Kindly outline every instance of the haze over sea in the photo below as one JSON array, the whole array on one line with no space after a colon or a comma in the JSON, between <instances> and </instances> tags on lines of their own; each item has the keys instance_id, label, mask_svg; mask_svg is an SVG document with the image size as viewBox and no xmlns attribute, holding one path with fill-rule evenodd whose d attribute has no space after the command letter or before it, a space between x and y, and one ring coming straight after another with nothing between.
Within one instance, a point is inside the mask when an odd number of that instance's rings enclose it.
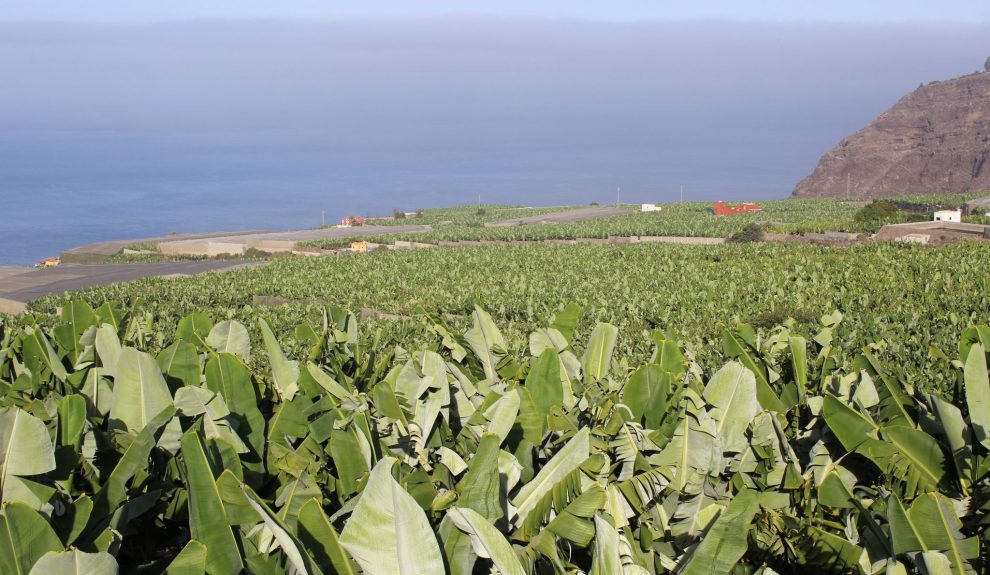
<instances>
[{"instance_id":1,"label":"haze over sea","mask_svg":"<svg viewBox=\"0 0 990 575\"><path fill-rule=\"evenodd\" d=\"M309 23L277 20L114 24L0 23L0 264L27 264L70 247L96 241L196 231L305 228L335 222L347 214L382 215L401 210L477 202L549 205L614 202L617 186L624 202L676 201L681 183L689 200L784 198L829 147L879 114L920 83L973 72L990 52L990 26L983 24L834 24L697 21L612 23L526 18L454 16L429 18L353 18Z\"/></svg>"}]
</instances>

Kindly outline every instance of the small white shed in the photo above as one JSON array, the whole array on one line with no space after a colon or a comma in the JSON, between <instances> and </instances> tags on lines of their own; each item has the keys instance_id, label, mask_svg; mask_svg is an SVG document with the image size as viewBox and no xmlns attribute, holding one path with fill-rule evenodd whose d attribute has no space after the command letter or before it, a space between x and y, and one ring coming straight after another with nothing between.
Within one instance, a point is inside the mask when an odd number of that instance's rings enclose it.
<instances>
[{"instance_id":1,"label":"small white shed","mask_svg":"<svg viewBox=\"0 0 990 575\"><path fill-rule=\"evenodd\" d=\"M958 223L961 222L962 213L961 210L940 210L935 212L934 211L933 221L950 222L954 222Z\"/></svg>"},{"instance_id":2,"label":"small white shed","mask_svg":"<svg viewBox=\"0 0 990 575\"><path fill-rule=\"evenodd\" d=\"M658 206L655 204L649 203L645 203L641 205L641 212L654 212L662 210L662 206Z\"/></svg>"}]
</instances>

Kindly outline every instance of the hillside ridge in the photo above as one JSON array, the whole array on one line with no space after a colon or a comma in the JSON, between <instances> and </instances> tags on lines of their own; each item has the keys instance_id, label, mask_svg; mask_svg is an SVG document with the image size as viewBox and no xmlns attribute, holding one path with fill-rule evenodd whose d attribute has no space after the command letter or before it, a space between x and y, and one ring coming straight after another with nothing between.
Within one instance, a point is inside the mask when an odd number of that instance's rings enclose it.
<instances>
[{"instance_id":1,"label":"hillside ridge","mask_svg":"<svg viewBox=\"0 0 990 575\"><path fill-rule=\"evenodd\" d=\"M883 196L941 193L978 193L990 190L990 72L982 72L920 86L862 129L844 139L821 158L813 173L798 183L793 192L793 197L845 197L862 199Z\"/></svg>"}]
</instances>

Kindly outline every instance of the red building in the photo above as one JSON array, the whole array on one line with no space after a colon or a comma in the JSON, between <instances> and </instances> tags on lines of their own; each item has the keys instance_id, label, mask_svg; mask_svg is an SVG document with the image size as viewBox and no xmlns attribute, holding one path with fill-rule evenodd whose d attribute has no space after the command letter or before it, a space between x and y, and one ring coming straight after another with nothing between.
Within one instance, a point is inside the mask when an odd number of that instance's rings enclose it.
<instances>
[{"instance_id":1,"label":"red building","mask_svg":"<svg viewBox=\"0 0 990 575\"><path fill-rule=\"evenodd\" d=\"M726 205L725 201L718 201L714 203L713 208L714 215L719 216L740 214L745 213L763 211L760 207L753 203L748 202L733 206Z\"/></svg>"}]
</instances>

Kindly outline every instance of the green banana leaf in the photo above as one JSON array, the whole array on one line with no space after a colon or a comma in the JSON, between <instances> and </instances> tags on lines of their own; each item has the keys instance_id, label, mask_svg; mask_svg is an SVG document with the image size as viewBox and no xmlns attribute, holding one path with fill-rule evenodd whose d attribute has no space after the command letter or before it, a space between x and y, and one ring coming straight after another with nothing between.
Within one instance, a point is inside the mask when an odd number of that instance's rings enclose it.
<instances>
[{"instance_id":1,"label":"green banana leaf","mask_svg":"<svg viewBox=\"0 0 990 575\"><path fill-rule=\"evenodd\" d=\"M629 409L634 419L643 424L646 428L657 429L666 414L668 400L671 394L672 381L669 373L660 366L655 364L647 364L634 371L625 385L622 392L622 401Z\"/></svg>"},{"instance_id":2,"label":"green banana leaf","mask_svg":"<svg viewBox=\"0 0 990 575\"><path fill-rule=\"evenodd\" d=\"M617 575L622 573L619 546L620 542L618 530L606 520L599 515L595 515L594 522L596 535L594 541L592 568L589 575Z\"/></svg>"},{"instance_id":3,"label":"green banana leaf","mask_svg":"<svg viewBox=\"0 0 990 575\"><path fill-rule=\"evenodd\" d=\"M954 405L932 394L930 398L936 419L940 425L942 439L948 447L952 457L957 479L964 495L970 495L974 478L974 469L975 463L972 445L970 439L972 431L963 417L961 410Z\"/></svg>"},{"instance_id":4,"label":"green banana leaf","mask_svg":"<svg viewBox=\"0 0 990 575\"><path fill-rule=\"evenodd\" d=\"M968 355L965 359L964 373L965 395L970 418L977 441L985 447L990 449L990 378L988 372L985 349L980 343L975 343L969 347Z\"/></svg>"},{"instance_id":5,"label":"green banana leaf","mask_svg":"<svg viewBox=\"0 0 990 575\"><path fill-rule=\"evenodd\" d=\"M60 552L50 552L41 557L30 571L28 575L117 575L119 571L117 561L112 555L103 552L93 553L87 553L77 550Z\"/></svg>"},{"instance_id":6,"label":"green banana leaf","mask_svg":"<svg viewBox=\"0 0 990 575\"><path fill-rule=\"evenodd\" d=\"M178 323L176 331L176 339L186 341L195 345L200 349L205 349L206 339L209 333L213 327L214 323L207 314L198 311L189 314L182 318Z\"/></svg>"},{"instance_id":7,"label":"green banana leaf","mask_svg":"<svg viewBox=\"0 0 990 575\"><path fill-rule=\"evenodd\" d=\"M21 503L13 502L5 505L0 515L0 573L7 575L28 575L37 561L49 552L61 552L63 548L59 538L46 520L34 510Z\"/></svg>"},{"instance_id":8,"label":"green banana leaf","mask_svg":"<svg viewBox=\"0 0 990 575\"><path fill-rule=\"evenodd\" d=\"M922 551L943 551L950 562L952 573L957 575L972 572L971 562L979 557L980 549L978 538L965 536L962 532L962 523L956 513L950 500L942 494L930 493L921 496L914 501L907 515L922 546Z\"/></svg>"},{"instance_id":9,"label":"green banana leaf","mask_svg":"<svg viewBox=\"0 0 990 575\"><path fill-rule=\"evenodd\" d=\"M540 355L530 369L525 382L525 387L530 393L537 409L544 419L554 406L564 406L564 390L561 379L560 357L554 348L548 347Z\"/></svg>"},{"instance_id":10,"label":"green banana leaf","mask_svg":"<svg viewBox=\"0 0 990 575\"><path fill-rule=\"evenodd\" d=\"M68 373L61 359L40 327L30 327L25 329L24 335L23 348L24 363L33 371L36 378L40 378L43 372L51 374L60 382L65 382L68 377Z\"/></svg>"},{"instance_id":11,"label":"green banana leaf","mask_svg":"<svg viewBox=\"0 0 990 575\"><path fill-rule=\"evenodd\" d=\"M19 408L11 407L0 411L0 475L0 490L3 490L4 500L8 500L7 491L4 487L9 479L14 476L31 476L46 473L56 468L55 452L48 429L43 421Z\"/></svg>"},{"instance_id":12,"label":"green banana leaf","mask_svg":"<svg viewBox=\"0 0 990 575\"><path fill-rule=\"evenodd\" d=\"M213 472L207 459L198 426L194 426L181 437L181 451L185 466L185 474L189 499L189 524L191 537L207 547L207 572L211 575L236 575L244 567L236 538L226 519L226 515Z\"/></svg>"},{"instance_id":13,"label":"green banana leaf","mask_svg":"<svg viewBox=\"0 0 990 575\"><path fill-rule=\"evenodd\" d=\"M724 452L741 453L748 447L747 428L760 409L756 394L756 380L752 371L735 362L730 362L721 368L709 381L703 393L703 398L713 407L708 413L715 422L715 429Z\"/></svg>"},{"instance_id":14,"label":"green banana leaf","mask_svg":"<svg viewBox=\"0 0 990 575\"><path fill-rule=\"evenodd\" d=\"M229 353L238 356L246 362L251 361L250 348L250 336L245 326L239 322L231 320L227 320L214 325L206 338L206 343L217 353Z\"/></svg>"},{"instance_id":15,"label":"green banana leaf","mask_svg":"<svg viewBox=\"0 0 990 575\"><path fill-rule=\"evenodd\" d=\"M469 536L475 553L478 557L492 560L495 568L500 575L526 575L518 557L511 546L498 529L493 526L487 519L472 509L453 507L447 511L447 516L457 528Z\"/></svg>"},{"instance_id":16,"label":"green banana leaf","mask_svg":"<svg viewBox=\"0 0 990 575\"><path fill-rule=\"evenodd\" d=\"M500 331L489 314L477 305L472 315L474 323L472 328L465 333L465 340L481 363L487 380L498 381L497 366L506 353L506 342Z\"/></svg>"},{"instance_id":17,"label":"green banana leaf","mask_svg":"<svg viewBox=\"0 0 990 575\"><path fill-rule=\"evenodd\" d=\"M233 354L221 353L210 358L207 362L205 370L205 380L207 389L221 394L231 414L230 418L236 423L237 431L252 449L253 453L250 459L255 462L260 462L265 452L266 420L259 407L260 395L252 377L251 371Z\"/></svg>"},{"instance_id":18,"label":"green banana leaf","mask_svg":"<svg viewBox=\"0 0 990 575\"><path fill-rule=\"evenodd\" d=\"M311 559L303 550L303 545L290 531L288 527L251 488L243 484L241 486L249 504L256 512L279 545L294 573L301 575L321 575L321 572Z\"/></svg>"},{"instance_id":19,"label":"green banana leaf","mask_svg":"<svg viewBox=\"0 0 990 575\"><path fill-rule=\"evenodd\" d=\"M542 516L546 515L548 500L552 497L555 487L587 460L590 455L590 430L586 427L579 431L542 467L537 475L520 489L512 500L512 504L516 509L516 525L522 525L532 512Z\"/></svg>"},{"instance_id":20,"label":"green banana leaf","mask_svg":"<svg viewBox=\"0 0 990 575\"><path fill-rule=\"evenodd\" d=\"M358 568L340 543L339 536L324 513L316 499L310 499L300 509L298 517L298 537L306 549L315 560L325 571L339 575L356 575Z\"/></svg>"},{"instance_id":21,"label":"green banana leaf","mask_svg":"<svg viewBox=\"0 0 990 575\"><path fill-rule=\"evenodd\" d=\"M63 309L62 314L63 323L52 331L61 349L67 352L67 358L72 366L79 365L84 355L88 356L87 347L82 341L83 334L97 323L96 314L90 306L84 302L79 300L70 301ZM90 346L89 351L93 351Z\"/></svg>"},{"instance_id":22,"label":"green banana leaf","mask_svg":"<svg viewBox=\"0 0 990 575\"><path fill-rule=\"evenodd\" d=\"M496 435L486 434L482 437L477 449L468 463L468 470L455 486L460 508L469 508L486 518L490 523L495 524L505 515L506 498L502 489L499 471L499 459L501 439ZM452 575L471 575L476 559L469 537L445 519L440 525L440 533L443 540L443 550L448 561Z\"/></svg>"},{"instance_id":23,"label":"green banana leaf","mask_svg":"<svg viewBox=\"0 0 990 575\"><path fill-rule=\"evenodd\" d=\"M128 482L141 470L147 467L150 453L155 446L159 435L167 424L172 420L175 413L174 407L169 405L153 418L129 445L122 456L93 499L93 510L82 538L89 542L103 531L108 516L115 512L126 500L128 495Z\"/></svg>"},{"instance_id":24,"label":"green banana leaf","mask_svg":"<svg viewBox=\"0 0 990 575\"><path fill-rule=\"evenodd\" d=\"M355 508L341 535L341 544L361 567L366 575L434 575L446 572L443 558L435 535L423 510L406 490L390 475L397 460L386 456L372 469L370 478L359 498Z\"/></svg>"},{"instance_id":25,"label":"green banana leaf","mask_svg":"<svg viewBox=\"0 0 990 575\"><path fill-rule=\"evenodd\" d=\"M110 411L111 422L126 430L136 433L145 428L150 420L172 404L172 397L155 359L148 354L126 346L121 351L118 361L117 374L114 383L113 400Z\"/></svg>"},{"instance_id":26,"label":"green banana leaf","mask_svg":"<svg viewBox=\"0 0 990 575\"><path fill-rule=\"evenodd\" d=\"M618 328L612 324L604 323L599 323L592 332L582 362L584 377L586 383L604 379L608 374L618 335Z\"/></svg>"},{"instance_id":27,"label":"green banana leaf","mask_svg":"<svg viewBox=\"0 0 990 575\"><path fill-rule=\"evenodd\" d=\"M174 387L185 386L200 386L201 372L200 360L196 348L193 344L183 341L177 341L159 354L156 359L160 369Z\"/></svg>"},{"instance_id":28,"label":"green banana leaf","mask_svg":"<svg viewBox=\"0 0 990 575\"><path fill-rule=\"evenodd\" d=\"M194 539L188 542L179 553L171 562L165 571L165 575L203 575L206 573L207 557L207 547Z\"/></svg>"},{"instance_id":29,"label":"green banana leaf","mask_svg":"<svg viewBox=\"0 0 990 575\"><path fill-rule=\"evenodd\" d=\"M286 401L292 400L298 390L298 382L300 373L299 362L295 360L289 360L285 355L279 343L268 324L262 317L258 320L272 373L272 380L277 390L281 400Z\"/></svg>"},{"instance_id":30,"label":"green banana leaf","mask_svg":"<svg viewBox=\"0 0 990 575\"><path fill-rule=\"evenodd\" d=\"M755 515L759 509L759 495L756 491L745 489L737 494L704 535L700 543L690 550L677 566L676 575L728 575L746 552L748 545L747 541L749 529Z\"/></svg>"},{"instance_id":31,"label":"green banana leaf","mask_svg":"<svg viewBox=\"0 0 990 575\"><path fill-rule=\"evenodd\" d=\"M751 339L752 327L745 325L738 325L735 331L727 330L723 332L723 348L727 356L735 358L747 368L752 371L756 379L756 392L760 405L765 409L782 413L787 411L786 407L774 391L770 384L767 367L761 359L759 354L747 340Z\"/></svg>"},{"instance_id":32,"label":"green banana leaf","mask_svg":"<svg viewBox=\"0 0 990 575\"><path fill-rule=\"evenodd\" d=\"M122 346L115 327L109 324L102 324L97 330L95 337L95 346L96 354L105 373L111 377L115 377L117 372L117 366Z\"/></svg>"},{"instance_id":33,"label":"green banana leaf","mask_svg":"<svg viewBox=\"0 0 990 575\"><path fill-rule=\"evenodd\" d=\"M800 403L805 403L807 395L808 375L807 348L807 340L800 336L791 336L788 341L791 354L791 360L794 377L798 392L798 398Z\"/></svg>"},{"instance_id":34,"label":"green banana leaf","mask_svg":"<svg viewBox=\"0 0 990 575\"><path fill-rule=\"evenodd\" d=\"M557 313L552 322L550 327L561 333L568 342L572 341L580 316L581 308L576 302L568 302L561 311Z\"/></svg>"}]
</instances>

